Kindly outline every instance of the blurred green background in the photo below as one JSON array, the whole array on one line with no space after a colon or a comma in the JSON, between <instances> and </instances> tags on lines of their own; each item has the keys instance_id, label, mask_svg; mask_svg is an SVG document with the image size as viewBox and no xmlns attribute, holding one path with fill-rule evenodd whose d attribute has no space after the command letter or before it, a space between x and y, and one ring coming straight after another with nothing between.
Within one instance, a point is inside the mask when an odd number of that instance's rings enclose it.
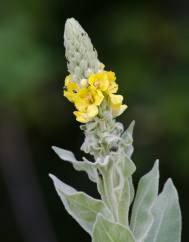
<instances>
[{"instance_id":1,"label":"blurred green background","mask_svg":"<svg viewBox=\"0 0 189 242\"><path fill-rule=\"evenodd\" d=\"M51 149L51 145L56 145L74 151L80 159L82 155L79 151L83 136L72 114L73 107L62 95L62 89L64 78L67 74L66 63L62 41L65 20L69 17L75 17L89 34L95 47L98 51L100 60L106 65L106 69L115 71L120 88L120 93L125 96L125 100L129 108L119 119L127 126L132 120L136 120L134 139L135 151L133 159L138 168L134 177L135 185L140 176L148 171L156 158L160 158L161 188L167 177L172 177L179 192L183 218L183 241L188 241L186 231L189 224L189 207L188 183L189 169L189 80L189 4L185 1L167 1L150 2L111 0L107 1L39 0L1 1L0 14L0 184L0 242L43 242L90 241L89 237L66 212L57 196L47 173L52 173L56 175L67 183L96 197L98 196L95 187L84 174L75 172L72 167L58 159Z\"/></svg>"}]
</instances>

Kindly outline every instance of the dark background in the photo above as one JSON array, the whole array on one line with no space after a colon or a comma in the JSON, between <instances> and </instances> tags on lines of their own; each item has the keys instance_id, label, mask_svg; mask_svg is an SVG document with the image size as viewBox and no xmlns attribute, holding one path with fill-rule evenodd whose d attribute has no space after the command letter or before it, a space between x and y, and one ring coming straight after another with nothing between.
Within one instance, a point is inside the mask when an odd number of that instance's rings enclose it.
<instances>
[{"instance_id":1,"label":"dark background","mask_svg":"<svg viewBox=\"0 0 189 242\"><path fill-rule=\"evenodd\" d=\"M64 78L67 74L62 38L65 20L69 17L75 17L88 32L99 54L99 58L106 65L106 69L115 71L120 88L119 93L125 96L125 101L130 108L119 118L127 127L132 120L137 120L134 135L135 152L133 159L138 168L133 178L136 184L139 177L151 168L155 159L160 158L161 186L168 177L172 177L179 192L183 218L183 241L187 241L187 234L189 211L188 204L189 200L188 191L189 161L189 84L188 80L189 72L189 5L183 1L155 1L156 3L111 0L107 1L37 0L28 0L22 1L1 1L0 6L0 242L42 242L91 241L89 237L66 212L58 198L48 174L52 172L67 183L96 197L98 196L94 184L89 182L85 174L74 171L71 166L58 159L51 149L51 145L56 145L74 151L79 159L82 155L79 151L83 136L72 114L73 107L62 95L62 89Z\"/></svg>"}]
</instances>

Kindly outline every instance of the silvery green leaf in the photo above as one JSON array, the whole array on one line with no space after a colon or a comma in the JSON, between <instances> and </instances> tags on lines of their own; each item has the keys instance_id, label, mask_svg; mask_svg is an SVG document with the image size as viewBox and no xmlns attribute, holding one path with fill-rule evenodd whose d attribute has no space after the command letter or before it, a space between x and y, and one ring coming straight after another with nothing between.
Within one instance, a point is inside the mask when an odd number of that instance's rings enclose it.
<instances>
[{"instance_id":1,"label":"silvery green leaf","mask_svg":"<svg viewBox=\"0 0 189 242\"><path fill-rule=\"evenodd\" d=\"M60 148L56 147L57 146L52 146L52 148L59 157L63 160L71 162L77 162L77 161L74 154L70 151Z\"/></svg>"},{"instance_id":2,"label":"silvery green leaf","mask_svg":"<svg viewBox=\"0 0 189 242\"><path fill-rule=\"evenodd\" d=\"M118 220L119 222L124 225L128 225L129 208L130 206L130 188L128 178L125 177L123 180L122 184L120 184L120 188L117 192L117 198Z\"/></svg>"},{"instance_id":3,"label":"silvery green leaf","mask_svg":"<svg viewBox=\"0 0 189 242\"><path fill-rule=\"evenodd\" d=\"M135 242L134 238L131 232L128 228L117 223L115 223L111 222L100 215L98 215L97 218L93 231L92 242Z\"/></svg>"},{"instance_id":4,"label":"silvery green leaf","mask_svg":"<svg viewBox=\"0 0 189 242\"><path fill-rule=\"evenodd\" d=\"M67 211L80 225L80 226L90 234L92 233L92 229L96 219L97 214L100 213L111 220L112 219L112 214L102 201L100 200L95 199L86 194L85 193L76 191L75 189L62 182L57 178L53 175L49 175L54 182L55 188L63 203Z\"/></svg>"},{"instance_id":5,"label":"silvery green leaf","mask_svg":"<svg viewBox=\"0 0 189 242\"><path fill-rule=\"evenodd\" d=\"M133 184L132 177L130 177L128 178L130 190L130 205L132 203L134 198L135 192L134 185Z\"/></svg>"},{"instance_id":6,"label":"silvery green leaf","mask_svg":"<svg viewBox=\"0 0 189 242\"><path fill-rule=\"evenodd\" d=\"M95 163L93 163L84 158L83 159L85 160L81 161L77 161L73 153L70 151L56 147L57 146L52 146L52 148L55 152L62 160L70 162L76 170L81 171L85 171L88 175L89 179L94 182L97 182L97 170L95 166Z\"/></svg>"},{"instance_id":7,"label":"silvery green leaf","mask_svg":"<svg viewBox=\"0 0 189 242\"><path fill-rule=\"evenodd\" d=\"M152 226L149 232L147 238L143 241L148 242L180 242L181 240L181 213L179 204L178 195L175 187L171 179L168 179L168 180L164 186L162 193L159 195L152 209L152 212L154 219Z\"/></svg>"},{"instance_id":8,"label":"silvery green leaf","mask_svg":"<svg viewBox=\"0 0 189 242\"><path fill-rule=\"evenodd\" d=\"M112 212L115 219L116 219L116 209L117 205L116 202L116 198L113 188L114 190L113 177L113 165L114 161L109 157L111 156L106 156L103 162L97 162L97 166L99 174L99 177L101 177L101 180L99 180L100 184L99 183L98 185L98 189L101 195L101 197L105 204L109 207ZM100 185L100 188L99 186Z\"/></svg>"},{"instance_id":9,"label":"silvery green leaf","mask_svg":"<svg viewBox=\"0 0 189 242\"><path fill-rule=\"evenodd\" d=\"M117 200L118 208L118 214L119 222L125 225L129 224L128 223L129 208L130 206L132 197L130 196L133 196L132 192L132 187L130 187L131 183L130 184L129 180L136 169L135 165L134 164L130 158L125 154L121 152L122 153L118 153L117 164L116 166L119 179L118 178L119 182L118 186L116 189Z\"/></svg>"},{"instance_id":10,"label":"silvery green leaf","mask_svg":"<svg viewBox=\"0 0 189 242\"><path fill-rule=\"evenodd\" d=\"M119 182L115 190L117 199L118 207L118 217L119 221L123 224L128 224L128 220L129 208L134 196L134 189L131 176L135 172L136 168L134 163L133 162L130 158L133 152L133 144L132 146L133 140L132 136L133 134L133 130L135 122L133 121L128 128L121 136L120 144L119 149L116 153L114 159L116 162L116 173L119 174L115 176Z\"/></svg>"},{"instance_id":11,"label":"silvery green leaf","mask_svg":"<svg viewBox=\"0 0 189 242\"><path fill-rule=\"evenodd\" d=\"M128 156L131 157L132 154L134 149L133 148L133 144L132 146L133 140L133 131L135 123L135 121L132 121L129 127L125 131L122 135L121 138L122 138L121 145L123 145L125 151Z\"/></svg>"},{"instance_id":12,"label":"silvery green leaf","mask_svg":"<svg viewBox=\"0 0 189 242\"><path fill-rule=\"evenodd\" d=\"M159 163L160 162L156 161L152 170L140 179L135 199L132 210L131 221L131 229L137 241L142 241L146 236L151 226L153 221L153 217L151 211L154 202L157 197L158 192L159 180Z\"/></svg>"},{"instance_id":13,"label":"silvery green leaf","mask_svg":"<svg viewBox=\"0 0 189 242\"><path fill-rule=\"evenodd\" d=\"M133 133L135 122L136 121L132 121L129 126L124 132L122 135L122 138L125 139L126 143L132 143L133 141Z\"/></svg>"},{"instance_id":14,"label":"silvery green leaf","mask_svg":"<svg viewBox=\"0 0 189 242\"><path fill-rule=\"evenodd\" d=\"M117 166L121 168L122 173L124 177L128 177L133 176L131 175L135 172L136 168L135 164L134 163L129 157L128 155L121 151L120 152L119 154L117 151L117 158L114 159L117 159Z\"/></svg>"}]
</instances>

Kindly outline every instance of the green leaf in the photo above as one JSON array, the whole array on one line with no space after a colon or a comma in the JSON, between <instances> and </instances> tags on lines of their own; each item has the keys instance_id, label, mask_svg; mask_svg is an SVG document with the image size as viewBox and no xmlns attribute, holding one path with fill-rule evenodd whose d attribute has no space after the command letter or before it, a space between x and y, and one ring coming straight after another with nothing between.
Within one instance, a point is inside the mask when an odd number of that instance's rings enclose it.
<instances>
[{"instance_id":1,"label":"green leaf","mask_svg":"<svg viewBox=\"0 0 189 242\"><path fill-rule=\"evenodd\" d=\"M153 217L151 211L154 202L157 197L158 192L159 180L159 163L160 162L156 161L152 170L140 179L135 199L132 210L131 221L131 229L136 239L136 240L141 241L145 238L151 226L153 221Z\"/></svg>"},{"instance_id":2,"label":"green leaf","mask_svg":"<svg viewBox=\"0 0 189 242\"><path fill-rule=\"evenodd\" d=\"M83 161L77 161L77 160L72 152L64 149L59 148L55 146L52 146L52 148L55 152L62 160L70 162L76 170L81 171L85 171L88 175L89 179L94 182L97 182L97 173L96 164L87 160L88 159L83 158Z\"/></svg>"},{"instance_id":3,"label":"green leaf","mask_svg":"<svg viewBox=\"0 0 189 242\"><path fill-rule=\"evenodd\" d=\"M168 179L168 180L164 186L163 191L158 197L152 209L152 212L154 219L152 226L149 232L147 238L143 241L146 242L180 242L181 240L181 213L179 204L178 195L175 187L171 179Z\"/></svg>"},{"instance_id":4,"label":"green leaf","mask_svg":"<svg viewBox=\"0 0 189 242\"><path fill-rule=\"evenodd\" d=\"M132 234L128 228L121 225L120 224L111 222L100 215L98 215L97 218L97 220L94 226L93 234L92 239L93 237L92 242L135 242L135 241Z\"/></svg>"},{"instance_id":5,"label":"green leaf","mask_svg":"<svg viewBox=\"0 0 189 242\"><path fill-rule=\"evenodd\" d=\"M62 182L57 178L51 174L49 175L54 182L55 188L63 203L68 213L80 224L82 228L88 232L90 235L92 232L93 226L95 222L97 214L100 213L107 217L111 220L112 219L112 214L102 201L100 200L95 199L82 192L78 192L73 188Z\"/></svg>"}]
</instances>

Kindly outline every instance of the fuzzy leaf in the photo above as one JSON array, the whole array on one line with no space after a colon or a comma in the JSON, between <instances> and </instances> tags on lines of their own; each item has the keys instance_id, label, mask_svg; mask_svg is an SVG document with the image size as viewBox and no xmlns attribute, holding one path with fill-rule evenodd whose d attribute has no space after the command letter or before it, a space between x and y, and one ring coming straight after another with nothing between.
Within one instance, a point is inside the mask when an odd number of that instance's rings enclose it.
<instances>
[{"instance_id":1,"label":"fuzzy leaf","mask_svg":"<svg viewBox=\"0 0 189 242\"><path fill-rule=\"evenodd\" d=\"M52 146L52 148L55 152L62 160L70 162L76 170L81 171L85 171L88 175L89 179L94 182L97 182L97 170L95 166L95 163L91 162L84 158L84 160L82 161L77 161L73 153L70 151L56 147L57 146Z\"/></svg>"},{"instance_id":2,"label":"fuzzy leaf","mask_svg":"<svg viewBox=\"0 0 189 242\"><path fill-rule=\"evenodd\" d=\"M125 225L129 224L128 223L129 209L131 203L132 195L133 197L131 183L130 184L129 180L136 169L135 165L134 164L130 158L125 154L120 153L119 156L119 158L117 164L117 171L119 175L119 184L117 188L116 189L117 200L118 206L118 214L119 222Z\"/></svg>"},{"instance_id":3,"label":"fuzzy leaf","mask_svg":"<svg viewBox=\"0 0 189 242\"><path fill-rule=\"evenodd\" d=\"M128 158L131 158L132 154L134 150L133 145L133 131L135 123L135 121L132 121L128 128L127 129L122 135L121 138L122 138L122 142L121 143L124 148L124 152L127 154ZM132 180L132 176L131 176L128 178L129 182L130 200L130 204L131 204L134 198L135 191L134 188ZM134 169L133 173L135 171Z\"/></svg>"},{"instance_id":4,"label":"fuzzy leaf","mask_svg":"<svg viewBox=\"0 0 189 242\"><path fill-rule=\"evenodd\" d=\"M113 160L108 156L106 156L103 163L97 162L98 171L100 175L99 178L98 191L100 192L102 200L103 200L105 204L109 207L112 212L114 216L115 219L116 217L115 213L116 211L116 199L115 194L113 190L114 188L113 169Z\"/></svg>"},{"instance_id":5,"label":"fuzzy leaf","mask_svg":"<svg viewBox=\"0 0 189 242\"><path fill-rule=\"evenodd\" d=\"M158 197L152 209L152 213L154 217L154 220L151 228L146 239L145 238L144 242L180 242L181 240L181 213L179 204L178 195L175 187L171 179L168 179L168 180L164 186L163 191Z\"/></svg>"},{"instance_id":6,"label":"fuzzy leaf","mask_svg":"<svg viewBox=\"0 0 189 242\"><path fill-rule=\"evenodd\" d=\"M131 223L131 229L137 241L142 241L146 236L151 226L153 221L153 217L151 211L154 202L157 197L158 192L159 180L159 163L160 162L156 161L151 171L145 175L140 179L135 199L132 210Z\"/></svg>"},{"instance_id":7,"label":"fuzzy leaf","mask_svg":"<svg viewBox=\"0 0 189 242\"><path fill-rule=\"evenodd\" d=\"M59 179L52 175L50 175L50 176L54 183L55 187L55 188L63 203L68 213L80 224L82 228L88 232L90 235L92 232L93 226L95 222L97 214L100 213L107 217L111 220L112 219L112 214L102 201L100 200L95 199L82 192L79 192L75 190L75 189L60 181Z\"/></svg>"},{"instance_id":8,"label":"fuzzy leaf","mask_svg":"<svg viewBox=\"0 0 189 242\"><path fill-rule=\"evenodd\" d=\"M135 171L136 169L136 167L132 160L131 160L127 154L125 154L121 149L119 153L118 151L115 155L112 155L112 160L113 158L114 162L117 162L116 167L116 168L120 169L122 174L123 174L123 177L131 177Z\"/></svg>"},{"instance_id":9,"label":"fuzzy leaf","mask_svg":"<svg viewBox=\"0 0 189 242\"><path fill-rule=\"evenodd\" d=\"M131 157L132 154L134 149L132 143L133 145L133 131L135 123L135 121L132 121L130 125L121 136L122 140L121 144L122 144L128 157Z\"/></svg>"},{"instance_id":10,"label":"fuzzy leaf","mask_svg":"<svg viewBox=\"0 0 189 242\"><path fill-rule=\"evenodd\" d=\"M134 198L135 192L134 185L133 184L132 177L130 177L128 178L130 190L130 205L132 203Z\"/></svg>"},{"instance_id":11,"label":"fuzzy leaf","mask_svg":"<svg viewBox=\"0 0 189 242\"><path fill-rule=\"evenodd\" d=\"M111 222L100 215L98 215L97 218L97 220L94 226L93 234L93 238L92 242L135 242L135 241L132 234L128 228L121 225L120 224Z\"/></svg>"},{"instance_id":12,"label":"fuzzy leaf","mask_svg":"<svg viewBox=\"0 0 189 242\"><path fill-rule=\"evenodd\" d=\"M125 177L123 183L119 192L118 205L118 218L120 223L126 225L128 225L129 210L130 204L130 186L128 178Z\"/></svg>"}]
</instances>

